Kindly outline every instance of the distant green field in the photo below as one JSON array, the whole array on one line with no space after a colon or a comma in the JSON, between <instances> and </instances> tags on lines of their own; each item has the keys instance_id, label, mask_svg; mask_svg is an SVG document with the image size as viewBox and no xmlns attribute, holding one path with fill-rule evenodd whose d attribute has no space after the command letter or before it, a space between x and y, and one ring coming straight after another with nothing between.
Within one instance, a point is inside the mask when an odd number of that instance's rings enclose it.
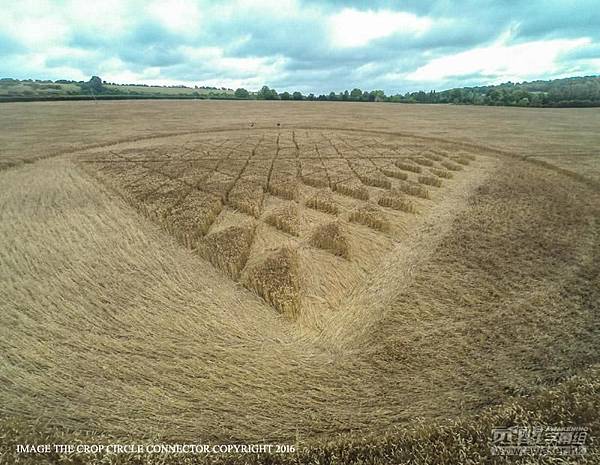
<instances>
[{"instance_id":1,"label":"distant green field","mask_svg":"<svg viewBox=\"0 0 600 465\"><path fill-rule=\"evenodd\" d=\"M38 96L71 95L77 95L81 93L80 87L76 84L57 84L50 81L44 82L0 80L0 96Z\"/></svg>"},{"instance_id":2,"label":"distant green field","mask_svg":"<svg viewBox=\"0 0 600 465\"><path fill-rule=\"evenodd\" d=\"M27 80L23 81L11 79L0 79L0 99L39 99L88 97L92 94L88 89L84 88L78 83L57 83L50 81L35 81ZM185 97L189 98L198 97L234 97L234 91L229 89L178 87L145 86L139 85L124 85L104 84L104 92L93 94L98 97L115 98L141 97L152 98L152 96L168 98L173 97Z\"/></svg>"},{"instance_id":3,"label":"distant green field","mask_svg":"<svg viewBox=\"0 0 600 465\"><path fill-rule=\"evenodd\" d=\"M143 86L135 85L114 85L108 84L104 86L111 90L119 92L124 92L136 94L151 94L174 95L193 95L197 93L202 95L215 94L222 94L233 95L234 91L232 90L211 89L199 88L196 89L187 87L183 88L177 87Z\"/></svg>"}]
</instances>

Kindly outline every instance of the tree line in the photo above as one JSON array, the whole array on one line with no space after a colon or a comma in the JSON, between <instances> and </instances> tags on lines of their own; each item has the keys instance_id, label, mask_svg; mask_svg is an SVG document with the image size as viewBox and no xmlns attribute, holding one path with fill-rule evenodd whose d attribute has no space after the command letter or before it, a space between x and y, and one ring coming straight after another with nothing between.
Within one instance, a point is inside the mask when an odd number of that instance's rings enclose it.
<instances>
[{"instance_id":1,"label":"tree line","mask_svg":"<svg viewBox=\"0 0 600 465\"><path fill-rule=\"evenodd\" d=\"M272 89L265 85L258 91L253 93L243 88L239 88L233 93L237 98L246 99L271 100L283 100L336 101L385 101L387 98L382 90L363 91L360 89L356 88L351 91L346 90L337 94L333 92L318 95L311 93L304 95L300 91L278 93L275 89Z\"/></svg>"},{"instance_id":2,"label":"tree line","mask_svg":"<svg viewBox=\"0 0 600 465\"><path fill-rule=\"evenodd\" d=\"M277 100L342 101L367 102L387 102L441 104L489 105L498 106L547 107L579 107L600 106L600 76L587 76L552 80L517 83L509 82L497 85L487 86L455 88L442 91L427 91L409 92L402 94L387 95L381 90L364 91L358 88L333 93L316 95L312 93L305 95L297 91L279 93L265 85L257 92L250 92L243 88L238 88L234 93L235 97L242 99Z\"/></svg>"},{"instance_id":3,"label":"tree line","mask_svg":"<svg viewBox=\"0 0 600 465\"><path fill-rule=\"evenodd\" d=\"M421 91L386 95L383 90L363 90L358 88L325 94L304 94L298 91L279 92L265 85L255 93L239 87L234 93L231 89L200 86L192 88L181 86L120 85L106 82L94 75L88 82L66 80L48 81L18 80L7 78L0 79L0 91L7 90L0 98L8 97L15 98L26 97L31 98L71 96L111 98L143 96L149 98L168 97L163 94L163 89L175 88L187 89L188 93L175 93L171 98L225 98L267 100L381 102L510 106L533 107L585 107L600 106L600 76L577 77L562 79L516 83L509 82L497 85L455 88L442 91ZM141 93L134 90L138 87L152 87L152 93ZM27 85L24 90L15 91L9 90L20 83ZM65 90L60 86L64 84L74 84L76 90Z\"/></svg>"}]
</instances>

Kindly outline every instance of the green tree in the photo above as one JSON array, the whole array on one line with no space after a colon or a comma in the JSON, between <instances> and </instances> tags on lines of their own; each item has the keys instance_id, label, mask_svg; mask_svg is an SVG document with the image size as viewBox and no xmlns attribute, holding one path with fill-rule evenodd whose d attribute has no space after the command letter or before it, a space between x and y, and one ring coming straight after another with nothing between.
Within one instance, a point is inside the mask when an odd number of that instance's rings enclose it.
<instances>
[{"instance_id":1,"label":"green tree","mask_svg":"<svg viewBox=\"0 0 600 465\"><path fill-rule=\"evenodd\" d=\"M235 97L239 98L243 98L245 99L249 98L250 94L246 89L242 88L238 88L234 93Z\"/></svg>"},{"instance_id":2,"label":"green tree","mask_svg":"<svg viewBox=\"0 0 600 465\"><path fill-rule=\"evenodd\" d=\"M270 94L271 91L269 87L265 85L258 91L257 96L260 99L267 99L267 98Z\"/></svg>"},{"instance_id":3,"label":"green tree","mask_svg":"<svg viewBox=\"0 0 600 465\"><path fill-rule=\"evenodd\" d=\"M362 90L357 88L354 88L350 93L350 98L353 100L360 100L363 94Z\"/></svg>"},{"instance_id":4,"label":"green tree","mask_svg":"<svg viewBox=\"0 0 600 465\"><path fill-rule=\"evenodd\" d=\"M107 90L104 86L101 78L97 76L92 76L88 82L82 84L81 87L83 91L94 92L92 93L99 94L104 92Z\"/></svg>"},{"instance_id":5,"label":"green tree","mask_svg":"<svg viewBox=\"0 0 600 465\"><path fill-rule=\"evenodd\" d=\"M377 102L384 101L385 99L385 94L383 90L374 90L369 93L369 101L373 101Z\"/></svg>"},{"instance_id":6,"label":"green tree","mask_svg":"<svg viewBox=\"0 0 600 465\"><path fill-rule=\"evenodd\" d=\"M301 92L297 91L294 91L292 95L293 100L303 100L303 96Z\"/></svg>"},{"instance_id":7,"label":"green tree","mask_svg":"<svg viewBox=\"0 0 600 465\"><path fill-rule=\"evenodd\" d=\"M271 89L267 86L266 85L261 88L257 95L259 99L272 100L274 100L279 99L279 95L275 89Z\"/></svg>"},{"instance_id":8,"label":"green tree","mask_svg":"<svg viewBox=\"0 0 600 465\"><path fill-rule=\"evenodd\" d=\"M463 90L461 89L452 89L450 92L450 99L451 103L455 103L456 104L461 103L463 98Z\"/></svg>"},{"instance_id":9,"label":"green tree","mask_svg":"<svg viewBox=\"0 0 600 465\"><path fill-rule=\"evenodd\" d=\"M95 91L99 93L104 91L105 90L102 79L100 77L96 76L92 76L89 82L90 87Z\"/></svg>"},{"instance_id":10,"label":"green tree","mask_svg":"<svg viewBox=\"0 0 600 465\"><path fill-rule=\"evenodd\" d=\"M286 91L280 94L279 95L280 99L283 100L289 100L291 99L291 95Z\"/></svg>"},{"instance_id":11,"label":"green tree","mask_svg":"<svg viewBox=\"0 0 600 465\"><path fill-rule=\"evenodd\" d=\"M502 98L502 93L497 89L493 89L492 91L487 94L490 103L495 104L501 100Z\"/></svg>"}]
</instances>

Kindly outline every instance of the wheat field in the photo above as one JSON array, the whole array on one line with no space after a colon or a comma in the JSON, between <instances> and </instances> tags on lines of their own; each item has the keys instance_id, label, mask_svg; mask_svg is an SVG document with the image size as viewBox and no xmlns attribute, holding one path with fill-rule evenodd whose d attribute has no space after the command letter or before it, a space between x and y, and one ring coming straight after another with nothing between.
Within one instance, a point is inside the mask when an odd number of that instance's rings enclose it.
<instances>
[{"instance_id":1,"label":"wheat field","mask_svg":"<svg viewBox=\"0 0 600 465\"><path fill-rule=\"evenodd\" d=\"M0 118L1 155L0 186L0 434L6 464L16 460L13 444L25 441L192 441L231 443L276 441L297 445L298 453L284 456L187 457L185 463L432 463L460 463L466 453L475 463L494 462L486 453L490 427L508 421L582 422L598 428L598 364L600 360L600 204L599 111L337 103L205 102L3 103ZM119 456L114 463L183 463L181 458ZM73 456L47 456L42 463L78 463ZM555 133L558 126L569 125L569 132Z\"/></svg>"}]
</instances>

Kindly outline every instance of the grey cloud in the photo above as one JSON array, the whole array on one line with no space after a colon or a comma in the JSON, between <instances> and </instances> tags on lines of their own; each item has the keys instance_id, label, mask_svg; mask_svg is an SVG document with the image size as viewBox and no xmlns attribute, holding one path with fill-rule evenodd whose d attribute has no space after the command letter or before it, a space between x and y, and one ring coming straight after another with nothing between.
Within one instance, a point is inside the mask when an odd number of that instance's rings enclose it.
<instances>
[{"instance_id":1,"label":"grey cloud","mask_svg":"<svg viewBox=\"0 0 600 465\"><path fill-rule=\"evenodd\" d=\"M591 44L591 45L568 52L562 55L562 59L566 61L574 60L589 59L600 59L600 44Z\"/></svg>"},{"instance_id":2,"label":"grey cloud","mask_svg":"<svg viewBox=\"0 0 600 465\"><path fill-rule=\"evenodd\" d=\"M544 38L557 38L591 36L600 39L600 11L596 0L583 0L564 2L553 0L532 2L525 7L520 19L519 36L529 39Z\"/></svg>"},{"instance_id":3,"label":"grey cloud","mask_svg":"<svg viewBox=\"0 0 600 465\"><path fill-rule=\"evenodd\" d=\"M136 49L126 48L119 52L119 57L126 62L156 67L167 67L182 63L186 61L186 55L178 48L171 47L160 44L153 44Z\"/></svg>"},{"instance_id":4,"label":"grey cloud","mask_svg":"<svg viewBox=\"0 0 600 465\"><path fill-rule=\"evenodd\" d=\"M22 44L21 44L8 35L0 31L0 58L9 55L15 54L20 52L25 49Z\"/></svg>"}]
</instances>

